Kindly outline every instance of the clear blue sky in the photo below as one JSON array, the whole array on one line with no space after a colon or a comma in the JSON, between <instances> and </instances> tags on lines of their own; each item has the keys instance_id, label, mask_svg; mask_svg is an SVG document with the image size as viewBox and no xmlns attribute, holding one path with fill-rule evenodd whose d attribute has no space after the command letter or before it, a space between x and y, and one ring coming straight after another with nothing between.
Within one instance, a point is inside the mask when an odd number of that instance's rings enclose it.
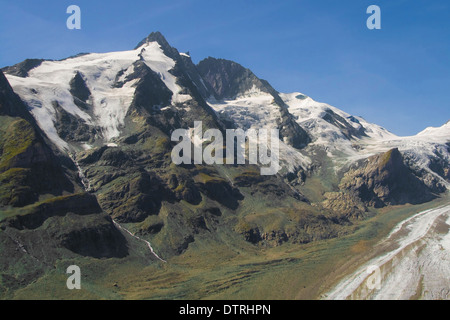
<instances>
[{"instance_id":1,"label":"clear blue sky","mask_svg":"<svg viewBox=\"0 0 450 320\"><path fill-rule=\"evenodd\" d=\"M283 1L247 0L148 0L108 1L62 0L46 1L26 0L8 1L0 0L0 67L15 64L27 58L41 58L60 59L81 52L105 52L131 49L152 31L161 31L172 45L181 51L189 51L195 63L208 56L233 60L249 68L258 76L269 81L276 90L283 92L298 91L381 125L398 135L412 135L429 126L440 126L450 119L450 0L295 0ZM73 3L81 7L82 14L82 30L68 30L66 8ZM373 3L381 8L382 30L368 30L366 8Z\"/></svg>"}]
</instances>

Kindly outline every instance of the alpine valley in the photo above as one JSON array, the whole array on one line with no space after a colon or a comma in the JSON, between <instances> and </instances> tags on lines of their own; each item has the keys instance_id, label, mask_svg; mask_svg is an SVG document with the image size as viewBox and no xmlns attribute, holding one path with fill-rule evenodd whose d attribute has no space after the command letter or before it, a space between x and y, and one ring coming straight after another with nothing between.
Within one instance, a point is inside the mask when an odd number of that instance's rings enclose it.
<instances>
[{"instance_id":1,"label":"alpine valley","mask_svg":"<svg viewBox=\"0 0 450 320\"><path fill-rule=\"evenodd\" d=\"M159 32L153 32L131 51L81 54L60 61L32 59L1 69L0 81L0 298L8 299L318 299L340 279L366 259L374 245L400 222L414 214L449 202L450 176L450 121L442 119L443 127L426 129L414 136L400 137L375 124L299 93L281 93L237 62L208 57L195 65L189 55L173 48ZM177 142L170 141L173 130L192 128L195 121L202 121L203 129L279 129L279 171L276 175L262 176L258 165L174 165L170 153ZM75 264L81 269L81 290L68 290L66 268Z\"/></svg>"}]
</instances>

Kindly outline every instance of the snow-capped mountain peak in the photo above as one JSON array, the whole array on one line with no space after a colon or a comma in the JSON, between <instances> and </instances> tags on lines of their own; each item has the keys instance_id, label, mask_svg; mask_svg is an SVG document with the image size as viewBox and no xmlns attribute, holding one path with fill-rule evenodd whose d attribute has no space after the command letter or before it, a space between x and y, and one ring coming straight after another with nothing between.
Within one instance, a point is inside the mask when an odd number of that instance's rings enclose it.
<instances>
[{"instance_id":1,"label":"snow-capped mountain peak","mask_svg":"<svg viewBox=\"0 0 450 320\"><path fill-rule=\"evenodd\" d=\"M113 145L122 136L127 116L132 105L150 110L146 117L158 117L164 112L165 123L158 128L166 130L184 119L191 122L200 120L204 113L232 126L244 129L278 128L280 133L280 160L287 172L294 172L302 168L307 170L313 165L317 150L323 149L337 169L391 148L397 148L414 161L415 165L429 171L430 158L440 157L445 161L449 159L446 145L449 141L449 123L439 128L428 128L413 137L400 137L377 125L325 103L319 102L300 92L282 93L275 90L267 81L260 79L250 70L232 61L208 57L195 66L188 54L181 54L158 32L154 32L140 42L133 50L118 52L82 54L59 61L28 60L15 66L4 69L7 77L15 91L25 102L40 126L52 141L63 150L72 152L95 145Z\"/></svg>"},{"instance_id":2,"label":"snow-capped mountain peak","mask_svg":"<svg viewBox=\"0 0 450 320\"><path fill-rule=\"evenodd\" d=\"M445 138L450 141L450 120L440 127L429 127L418 133L417 136L422 137L426 137L431 138L433 137L439 139Z\"/></svg>"},{"instance_id":3,"label":"snow-capped mountain peak","mask_svg":"<svg viewBox=\"0 0 450 320\"><path fill-rule=\"evenodd\" d=\"M82 120L88 125L100 128L99 135L105 142L109 142L120 135L120 131L134 95L137 78L127 81L127 77L134 72L134 66L137 61L142 61L153 71L157 73L166 86L172 93L172 104L182 103L192 98L188 95L182 94L176 78L170 72L176 63L173 59L165 55L159 43L155 41L151 42L146 41L135 50L105 53L91 53L59 61L44 61L39 65L29 71L27 76L23 77L10 74L6 75L13 88L27 104L40 125L52 141L61 148L68 150L69 146L58 134L55 126L57 110L56 104L69 114ZM77 74L81 76L90 92L89 100L83 102L90 107L82 108L77 105L76 100L72 93L71 82Z\"/></svg>"}]
</instances>

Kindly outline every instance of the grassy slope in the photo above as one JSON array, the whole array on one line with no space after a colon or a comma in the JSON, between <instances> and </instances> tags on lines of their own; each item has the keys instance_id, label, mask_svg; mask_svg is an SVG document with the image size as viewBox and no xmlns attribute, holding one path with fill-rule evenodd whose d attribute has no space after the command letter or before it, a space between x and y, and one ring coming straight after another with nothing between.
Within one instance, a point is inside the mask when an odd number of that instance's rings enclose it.
<instances>
[{"instance_id":1,"label":"grassy slope","mask_svg":"<svg viewBox=\"0 0 450 320\"><path fill-rule=\"evenodd\" d=\"M375 217L358 223L356 232L348 236L301 245L286 244L273 248L258 248L244 241L223 227L218 227L216 237L201 236L181 255L170 259L166 264L155 261L147 251L143 243L131 241L131 255L124 259L101 259L81 258L77 260L63 260L51 271L27 287L16 292L14 298L73 299L261 299L317 299L337 281L346 274L357 268L362 261L369 258L371 246L386 235L398 222L415 213L448 202L449 195L429 203L414 206L408 205L379 210ZM65 286L66 276L63 270L72 263L78 264L82 271L82 291L70 291Z\"/></svg>"}]
</instances>

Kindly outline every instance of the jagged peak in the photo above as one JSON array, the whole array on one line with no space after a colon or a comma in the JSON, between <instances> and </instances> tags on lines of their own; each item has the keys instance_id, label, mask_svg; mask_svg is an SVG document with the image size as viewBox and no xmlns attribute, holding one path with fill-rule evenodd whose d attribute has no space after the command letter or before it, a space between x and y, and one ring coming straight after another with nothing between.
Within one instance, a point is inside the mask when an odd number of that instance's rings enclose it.
<instances>
[{"instance_id":1,"label":"jagged peak","mask_svg":"<svg viewBox=\"0 0 450 320\"><path fill-rule=\"evenodd\" d=\"M180 57L178 50L171 46L161 32L157 31L153 32L151 32L148 36L138 43L138 45L134 48L137 49L149 43L156 42L159 44L165 55L177 61Z\"/></svg>"},{"instance_id":2,"label":"jagged peak","mask_svg":"<svg viewBox=\"0 0 450 320\"><path fill-rule=\"evenodd\" d=\"M137 49L144 45L145 44L147 44L151 42L156 42L162 46L170 46L169 44L161 32L157 31L156 32L152 32L145 38L139 42L135 49Z\"/></svg>"}]
</instances>

